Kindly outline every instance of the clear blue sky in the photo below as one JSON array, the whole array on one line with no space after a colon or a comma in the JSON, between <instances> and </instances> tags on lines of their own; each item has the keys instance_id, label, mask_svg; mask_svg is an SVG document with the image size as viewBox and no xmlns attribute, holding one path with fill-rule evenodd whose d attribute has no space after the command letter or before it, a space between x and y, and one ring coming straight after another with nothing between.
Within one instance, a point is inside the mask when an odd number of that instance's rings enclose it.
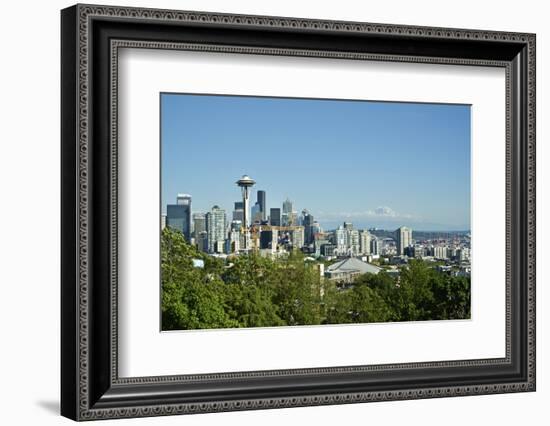
<instances>
[{"instance_id":1,"label":"clear blue sky","mask_svg":"<svg viewBox=\"0 0 550 426\"><path fill-rule=\"evenodd\" d=\"M343 221L352 221L358 228L375 227L392 229L404 224L419 230L467 230L470 226L470 105L403 103L173 94L161 94L161 165L162 211L166 212L166 204L175 202L177 192L192 194L192 212L207 211L216 204L226 209L229 218L235 201L240 200L240 191L234 182L246 173L257 181L250 204L256 201L256 189L266 190L268 208L279 207L287 196L292 200L297 211L307 208L325 229L332 229Z\"/></svg>"}]
</instances>

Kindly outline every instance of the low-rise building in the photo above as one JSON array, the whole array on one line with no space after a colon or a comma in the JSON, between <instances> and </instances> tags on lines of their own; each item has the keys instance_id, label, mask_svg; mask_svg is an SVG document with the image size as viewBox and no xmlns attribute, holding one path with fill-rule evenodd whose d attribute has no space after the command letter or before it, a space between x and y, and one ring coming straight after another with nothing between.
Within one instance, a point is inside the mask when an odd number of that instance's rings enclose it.
<instances>
[{"instance_id":1,"label":"low-rise building","mask_svg":"<svg viewBox=\"0 0 550 426\"><path fill-rule=\"evenodd\" d=\"M325 276L329 279L341 282L350 283L358 276L367 273L378 274L382 269L353 257L350 257L328 266L325 272Z\"/></svg>"},{"instance_id":2,"label":"low-rise building","mask_svg":"<svg viewBox=\"0 0 550 426\"><path fill-rule=\"evenodd\" d=\"M336 244L326 243L328 244L323 244L320 248L320 254L325 257L334 257L336 254L337 248Z\"/></svg>"}]
</instances>

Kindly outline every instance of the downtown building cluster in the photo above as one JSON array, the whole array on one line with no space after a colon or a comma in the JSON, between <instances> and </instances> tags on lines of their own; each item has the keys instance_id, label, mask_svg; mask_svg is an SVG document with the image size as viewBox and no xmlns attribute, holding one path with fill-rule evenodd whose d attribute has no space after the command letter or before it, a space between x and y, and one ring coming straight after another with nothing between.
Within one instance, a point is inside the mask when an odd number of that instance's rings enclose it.
<instances>
[{"instance_id":1,"label":"downtown building cluster","mask_svg":"<svg viewBox=\"0 0 550 426\"><path fill-rule=\"evenodd\" d=\"M215 204L209 212L192 212L192 195L178 193L175 204L167 204L166 215L162 217L162 227L168 226L181 232L188 241L202 251L215 255L229 255L252 251L258 251L262 254L274 256L282 255L292 250L300 250L318 257L352 256L378 254L378 239L365 230L355 229L352 223L346 222L337 229L325 232L307 209L302 210L300 214L294 208L294 203L288 198L283 202L281 207L273 207L268 209L266 201L267 197L266 191L260 189L256 193L256 203L249 207L249 188L255 183L246 175L236 183L243 189L243 199L235 202L230 220L225 209Z\"/></svg>"},{"instance_id":2,"label":"downtown building cluster","mask_svg":"<svg viewBox=\"0 0 550 426\"><path fill-rule=\"evenodd\" d=\"M266 203L266 191L258 190L256 194L257 200L253 206L247 208L244 201L235 201L230 217L226 210L217 205L213 206L209 212L192 212L192 197L188 194L178 194L175 204L167 204L166 213L162 218L162 227L168 226L181 232L188 241L202 251L215 255L232 254L238 254L251 251L258 251L264 254L277 255L295 249L306 251L312 250L316 247L320 249L320 237L323 233L320 225L306 209L299 214L294 209L292 201L288 199L283 202L281 207L275 207L268 209ZM321 241L332 246L329 240ZM326 251L334 252L329 246Z\"/></svg>"},{"instance_id":3,"label":"downtown building cluster","mask_svg":"<svg viewBox=\"0 0 550 426\"><path fill-rule=\"evenodd\" d=\"M471 237L469 232L426 232L418 231L416 236L413 240L411 228L401 227L394 231L390 232L373 228L369 229L370 233L377 235L380 258L381 262L393 266L404 265L412 258L437 263L436 268L451 275L462 276L471 276Z\"/></svg>"}]
</instances>

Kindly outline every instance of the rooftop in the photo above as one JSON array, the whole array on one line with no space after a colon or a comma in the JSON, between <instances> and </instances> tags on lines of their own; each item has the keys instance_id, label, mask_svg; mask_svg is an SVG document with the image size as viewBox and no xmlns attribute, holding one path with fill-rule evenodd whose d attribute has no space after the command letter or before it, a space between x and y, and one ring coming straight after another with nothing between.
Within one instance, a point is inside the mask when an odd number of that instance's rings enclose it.
<instances>
[{"instance_id":1,"label":"rooftop","mask_svg":"<svg viewBox=\"0 0 550 426\"><path fill-rule=\"evenodd\" d=\"M327 272L346 272L351 273L353 272L378 274L382 269L378 267L353 257L350 257L335 263L327 267Z\"/></svg>"}]
</instances>

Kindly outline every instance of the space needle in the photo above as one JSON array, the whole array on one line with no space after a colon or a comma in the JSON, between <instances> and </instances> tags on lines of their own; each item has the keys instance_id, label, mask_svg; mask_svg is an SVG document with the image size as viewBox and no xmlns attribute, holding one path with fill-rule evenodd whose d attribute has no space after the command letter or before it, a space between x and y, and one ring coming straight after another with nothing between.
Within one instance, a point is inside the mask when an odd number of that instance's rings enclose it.
<instances>
[{"instance_id":1,"label":"space needle","mask_svg":"<svg viewBox=\"0 0 550 426\"><path fill-rule=\"evenodd\" d=\"M249 211L249 203L250 189L256 182L251 178L247 175L243 175L236 183L241 189L243 200L243 224L242 228L244 232L244 245L243 249L248 251L250 244L250 234L248 221Z\"/></svg>"}]
</instances>

